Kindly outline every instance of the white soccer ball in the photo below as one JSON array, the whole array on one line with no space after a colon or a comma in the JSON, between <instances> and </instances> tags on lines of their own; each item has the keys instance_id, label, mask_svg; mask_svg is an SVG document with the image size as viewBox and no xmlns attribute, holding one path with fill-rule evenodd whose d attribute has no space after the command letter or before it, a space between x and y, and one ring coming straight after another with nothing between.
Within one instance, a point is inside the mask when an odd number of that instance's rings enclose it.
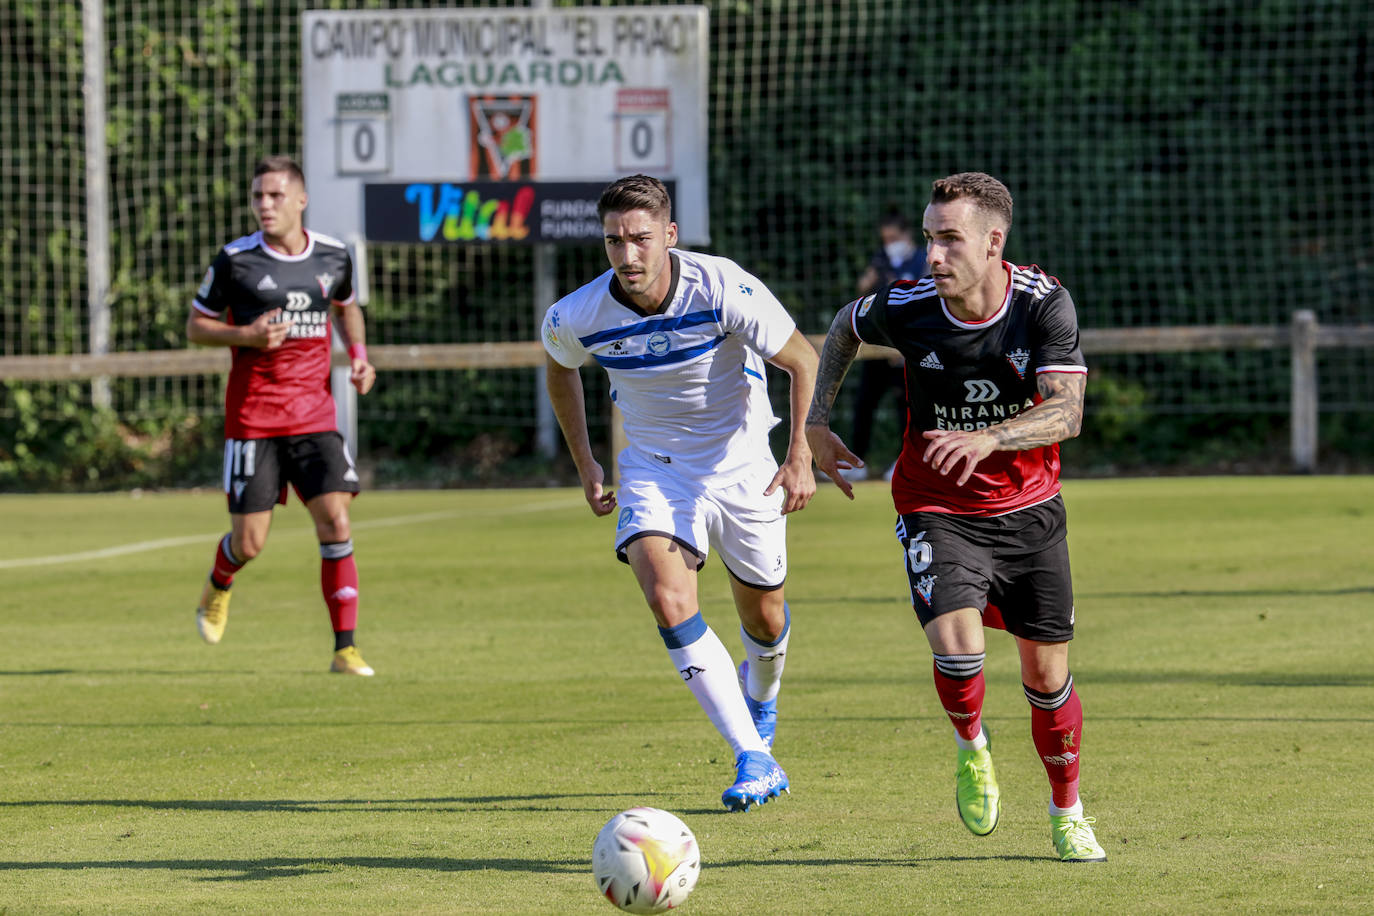
<instances>
[{"instance_id":1,"label":"white soccer ball","mask_svg":"<svg viewBox=\"0 0 1374 916\"><path fill-rule=\"evenodd\" d=\"M661 913L682 904L696 884L700 870L699 848L693 833L682 820L667 811L650 807L636 807L615 815L598 833L593 848L593 872L598 890L620 909L637 914Z\"/></svg>"}]
</instances>

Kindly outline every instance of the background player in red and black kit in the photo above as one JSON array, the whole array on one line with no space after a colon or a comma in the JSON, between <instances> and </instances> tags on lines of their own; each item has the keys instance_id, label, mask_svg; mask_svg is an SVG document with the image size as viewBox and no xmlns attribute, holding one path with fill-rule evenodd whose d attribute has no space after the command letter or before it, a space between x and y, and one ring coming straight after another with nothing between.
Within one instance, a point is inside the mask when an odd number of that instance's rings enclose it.
<instances>
[{"instance_id":1,"label":"background player in red and black kit","mask_svg":"<svg viewBox=\"0 0 1374 916\"><path fill-rule=\"evenodd\" d=\"M808 438L818 465L852 499L852 486L837 472L859 460L829 428L830 411L838 387L862 342L894 347L904 356L910 418L891 485L914 607L933 651L935 688L957 734L956 798L961 819L973 834L991 834L999 819L999 792L982 717L985 645L982 612L995 603L1018 647L1034 742L1051 783L1051 833L1061 860L1105 861L1077 794L1083 711L1067 664L1074 619L1064 505L1059 494L1059 442L1077 435L1081 424L1086 375L1073 303L1066 289L1037 267L1015 267L1001 258L1012 219L1012 196L1001 182L983 173L962 173L935 181L923 222L930 275L915 282L898 282L840 309L827 336L808 424Z\"/></svg>"},{"instance_id":2,"label":"background player in red and black kit","mask_svg":"<svg viewBox=\"0 0 1374 916\"><path fill-rule=\"evenodd\" d=\"M354 644L359 589L347 506L360 489L358 475L337 425L330 385L331 314L338 319L351 358L351 381L361 395L370 391L376 372L367 359L363 316L353 293L351 259L343 243L302 227L307 198L302 170L289 156L269 156L256 165L250 201L261 230L227 244L216 257L196 295L187 324L187 337L192 343L232 347L232 365L226 396L224 483L233 530L221 540L197 610L197 626L204 641L218 644L226 627L231 585L238 570L261 552L267 537L275 504L286 502L288 484L295 488L314 521L321 554L321 584L335 636L334 673L373 675Z\"/></svg>"}]
</instances>

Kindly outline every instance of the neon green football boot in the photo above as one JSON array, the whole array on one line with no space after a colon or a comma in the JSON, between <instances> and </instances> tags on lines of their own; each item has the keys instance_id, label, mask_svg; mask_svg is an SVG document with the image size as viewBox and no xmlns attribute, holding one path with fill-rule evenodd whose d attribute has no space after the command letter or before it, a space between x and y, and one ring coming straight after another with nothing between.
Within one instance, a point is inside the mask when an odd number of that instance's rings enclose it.
<instances>
[{"instance_id":1,"label":"neon green football boot","mask_svg":"<svg viewBox=\"0 0 1374 916\"><path fill-rule=\"evenodd\" d=\"M1095 823L1095 818L1084 816L1080 813L1058 816L1050 815L1052 837L1060 860L1068 862L1102 862L1107 860L1106 853L1097 841L1091 825Z\"/></svg>"},{"instance_id":2,"label":"neon green football boot","mask_svg":"<svg viewBox=\"0 0 1374 916\"><path fill-rule=\"evenodd\" d=\"M966 827L976 836L985 836L991 834L997 826L1000 810L1000 793L991 756L989 744L978 750L958 749L956 773L956 800L960 817Z\"/></svg>"}]
</instances>

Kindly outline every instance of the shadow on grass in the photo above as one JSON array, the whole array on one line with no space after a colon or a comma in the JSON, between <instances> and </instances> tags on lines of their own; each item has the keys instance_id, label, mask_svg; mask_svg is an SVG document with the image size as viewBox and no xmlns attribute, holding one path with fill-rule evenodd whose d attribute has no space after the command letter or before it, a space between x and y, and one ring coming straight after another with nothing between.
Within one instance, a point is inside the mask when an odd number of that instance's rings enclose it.
<instances>
[{"instance_id":1,"label":"shadow on grass","mask_svg":"<svg viewBox=\"0 0 1374 916\"><path fill-rule=\"evenodd\" d=\"M1306 589L1272 588L1221 590L1192 589L1136 591L1096 591L1075 593L1078 599L1090 598L1109 599L1146 599L1212 597L1226 598L1239 597L1290 597L1374 594L1374 586L1352 586L1339 588L1318 588Z\"/></svg>"},{"instance_id":2,"label":"shadow on grass","mask_svg":"<svg viewBox=\"0 0 1374 916\"><path fill-rule=\"evenodd\" d=\"M1081 601L1085 599L1159 599L1182 598L1311 597L1374 594L1374 585L1311 589L1269 588L1219 590L1195 589L1118 591L1076 591L1076 597ZM789 605L813 604L820 605L910 605L909 597L897 589L888 595L872 596L822 596L814 595L788 596Z\"/></svg>"},{"instance_id":3,"label":"shadow on grass","mask_svg":"<svg viewBox=\"0 0 1374 916\"><path fill-rule=\"evenodd\" d=\"M504 795L399 799L334 799L330 800L244 799L191 800L183 799L77 799L0 801L0 810L8 808L61 807L81 808L92 807L133 808L190 812L289 812L293 813L356 812L394 813L425 810L448 811L481 810L497 807L503 811L553 812L558 811L604 811L606 806L598 804L587 807L571 807L560 804L537 804L572 799L602 799L620 796L638 799L645 798L644 793L578 793L571 794Z\"/></svg>"},{"instance_id":4,"label":"shadow on grass","mask_svg":"<svg viewBox=\"0 0 1374 916\"><path fill-rule=\"evenodd\" d=\"M763 859L736 859L710 863L712 869L735 867L765 867L774 866L829 867L839 866L884 868L891 867L919 867L935 863L998 862L1022 861L1027 862L1041 862L1049 860L1049 856L1036 856L1008 854L1002 855L968 856L913 856L909 858L805 859L783 859L779 858Z\"/></svg>"},{"instance_id":5,"label":"shadow on grass","mask_svg":"<svg viewBox=\"0 0 1374 916\"><path fill-rule=\"evenodd\" d=\"M1160 685L1198 683L1229 687L1308 688L1374 688L1374 672L1344 673L1324 671L1294 671L1284 672L1262 671L1181 670L1171 671L1149 670L1096 670L1085 667L1074 672L1083 683Z\"/></svg>"},{"instance_id":6,"label":"shadow on grass","mask_svg":"<svg viewBox=\"0 0 1374 916\"><path fill-rule=\"evenodd\" d=\"M0 677L37 676L63 676L76 675L85 677L100 676L141 676L213 679L228 677L278 676L287 677L304 674L309 675L318 674L316 670L294 670L280 669L272 671L259 671L241 668L226 667L222 668L169 669L120 667L114 668L85 667L20 670L0 670Z\"/></svg>"},{"instance_id":7,"label":"shadow on grass","mask_svg":"<svg viewBox=\"0 0 1374 916\"><path fill-rule=\"evenodd\" d=\"M581 874L587 871L589 863L517 858L482 858L422 857L346 857L310 858L216 859L93 860L57 861L0 861L0 871L48 870L71 871L97 869L207 872L198 880L213 881L256 881L303 876L347 868L424 870L432 872L501 871L559 874Z\"/></svg>"},{"instance_id":8,"label":"shadow on grass","mask_svg":"<svg viewBox=\"0 0 1374 916\"><path fill-rule=\"evenodd\" d=\"M830 597L831 596L803 595L795 598L790 594L786 597L789 605L813 604L822 605L888 604L904 605L910 606L909 593L904 595L898 587L891 594L875 596L862 596L850 595Z\"/></svg>"},{"instance_id":9,"label":"shadow on grass","mask_svg":"<svg viewBox=\"0 0 1374 916\"><path fill-rule=\"evenodd\" d=\"M498 871L552 874L584 874L590 865L583 861L568 862L545 859L422 857L366 857L218 859L88 860L64 861L0 861L0 871L78 871L94 869L207 872L197 880L212 881L259 881L302 876L346 868L419 870L434 872ZM915 868L937 863L1044 861L1045 857L1021 855L988 856L914 856L910 858L825 858L817 859L793 858L739 859L712 863L712 869L739 867L821 867Z\"/></svg>"},{"instance_id":10,"label":"shadow on grass","mask_svg":"<svg viewBox=\"0 0 1374 916\"><path fill-rule=\"evenodd\" d=\"M83 673L90 673L73 669L65 669L7 670L0 670L0 677L11 676L42 676L65 675Z\"/></svg>"}]
</instances>

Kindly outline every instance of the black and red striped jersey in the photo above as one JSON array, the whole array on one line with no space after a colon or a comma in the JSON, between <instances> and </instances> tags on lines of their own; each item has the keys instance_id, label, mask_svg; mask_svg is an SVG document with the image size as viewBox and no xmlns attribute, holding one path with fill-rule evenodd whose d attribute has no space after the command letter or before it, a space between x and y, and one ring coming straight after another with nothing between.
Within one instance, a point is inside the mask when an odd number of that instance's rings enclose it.
<instances>
[{"instance_id":1,"label":"black and red striped jersey","mask_svg":"<svg viewBox=\"0 0 1374 916\"><path fill-rule=\"evenodd\" d=\"M929 443L921 434L932 429L980 429L1009 419L1038 403L1036 376L1049 372L1087 373L1071 294L1056 279L1035 266L1022 267L1003 262L1010 282L1001 309L985 320L968 323L953 316L928 277L915 282L900 281L854 303L851 315L854 333L864 342L896 348L904 356L909 413L901 452L892 477L892 494L898 513L929 511L985 516L1000 515L1044 501L1059 491L1059 444L1016 452L996 451L983 460L963 487L956 485L958 474L942 476L921 459Z\"/></svg>"},{"instance_id":2,"label":"black and red striped jersey","mask_svg":"<svg viewBox=\"0 0 1374 916\"><path fill-rule=\"evenodd\" d=\"M272 248L256 232L225 245L214 260L192 303L195 310L235 325L248 325L264 313L282 308L282 319L294 321L285 341L278 348L232 347L231 371L226 391L225 436L232 439L249 439L332 431L338 426L330 385L331 303L351 304L354 300L351 258L343 242L319 233L307 232L308 245L300 255L288 255Z\"/></svg>"}]
</instances>

